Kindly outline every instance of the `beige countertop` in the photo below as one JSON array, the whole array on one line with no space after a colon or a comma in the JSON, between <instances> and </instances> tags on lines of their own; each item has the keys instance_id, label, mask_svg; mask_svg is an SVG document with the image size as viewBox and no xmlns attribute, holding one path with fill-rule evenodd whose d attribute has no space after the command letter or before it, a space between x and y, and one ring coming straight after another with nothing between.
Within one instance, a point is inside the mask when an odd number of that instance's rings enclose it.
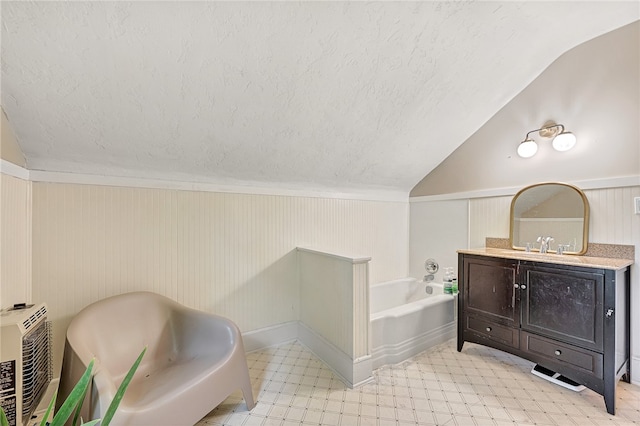
<instances>
[{"instance_id":1,"label":"beige countertop","mask_svg":"<svg viewBox=\"0 0 640 426\"><path fill-rule=\"evenodd\" d=\"M634 261L629 259L594 257L571 255L560 255L553 253L542 254L537 252L528 252L509 249L487 248L480 248L476 249L468 249L458 250L458 253L496 257L518 260L542 262L587 267L617 270L622 269L634 263Z\"/></svg>"}]
</instances>

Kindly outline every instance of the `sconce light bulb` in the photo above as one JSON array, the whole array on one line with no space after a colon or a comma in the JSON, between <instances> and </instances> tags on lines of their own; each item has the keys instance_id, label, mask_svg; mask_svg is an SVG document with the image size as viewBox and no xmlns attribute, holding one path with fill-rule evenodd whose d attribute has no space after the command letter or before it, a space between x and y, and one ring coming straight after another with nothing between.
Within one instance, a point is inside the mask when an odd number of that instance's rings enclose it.
<instances>
[{"instance_id":1,"label":"sconce light bulb","mask_svg":"<svg viewBox=\"0 0 640 426\"><path fill-rule=\"evenodd\" d=\"M576 143L576 138L574 134L570 132L562 132L555 137L552 142L553 148L558 151L567 151L574 147Z\"/></svg>"},{"instance_id":2,"label":"sconce light bulb","mask_svg":"<svg viewBox=\"0 0 640 426\"><path fill-rule=\"evenodd\" d=\"M537 143L531 139L526 139L521 142L517 149L518 155L523 158L529 158L536 154L538 147Z\"/></svg>"}]
</instances>

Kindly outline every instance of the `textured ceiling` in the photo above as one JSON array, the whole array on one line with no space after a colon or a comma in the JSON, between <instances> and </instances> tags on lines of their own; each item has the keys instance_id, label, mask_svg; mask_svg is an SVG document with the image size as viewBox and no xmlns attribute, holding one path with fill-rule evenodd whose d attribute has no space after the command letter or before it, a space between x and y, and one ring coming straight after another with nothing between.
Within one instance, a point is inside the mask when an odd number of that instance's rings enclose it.
<instances>
[{"instance_id":1,"label":"textured ceiling","mask_svg":"<svg viewBox=\"0 0 640 426\"><path fill-rule=\"evenodd\" d=\"M626 2L371 2L2 2L2 59L1 101L30 169L291 188L352 190L369 189L408 191L567 49L638 19L638 2Z\"/></svg>"}]
</instances>

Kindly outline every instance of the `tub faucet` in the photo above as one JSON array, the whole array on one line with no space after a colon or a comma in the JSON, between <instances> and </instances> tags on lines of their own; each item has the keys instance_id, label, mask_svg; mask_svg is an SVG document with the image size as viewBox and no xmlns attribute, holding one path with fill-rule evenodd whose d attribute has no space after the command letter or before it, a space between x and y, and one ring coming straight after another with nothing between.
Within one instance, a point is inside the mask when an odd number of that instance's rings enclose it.
<instances>
[{"instance_id":1,"label":"tub faucet","mask_svg":"<svg viewBox=\"0 0 640 426\"><path fill-rule=\"evenodd\" d=\"M552 237L548 236L548 237L541 236L537 238L537 242L541 243L540 244L540 253L547 253L549 248L550 248L550 242L554 240Z\"/></svg>"}]
</instances>

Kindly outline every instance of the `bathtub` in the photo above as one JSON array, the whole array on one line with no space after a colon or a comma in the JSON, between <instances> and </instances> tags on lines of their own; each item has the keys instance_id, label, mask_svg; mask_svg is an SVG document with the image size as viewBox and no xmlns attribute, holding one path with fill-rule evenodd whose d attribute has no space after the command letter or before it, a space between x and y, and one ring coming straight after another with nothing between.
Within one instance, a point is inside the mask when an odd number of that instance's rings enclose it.
<instances>
[{"instance_id":1,"label":"bathtub","mask_svg":"<svg viewBox=\"0 0 640 426\"><path fill-rule=\"evenodd\" d=\"M455 306L456 296L444 294L442 284L420 281L413 278L406 278L372 285L370 291L372 366L375 369L387 364L397 364L433 346L456 337ZM432 294L427 294L427 288L431 289Z\"/></svg>"}]
</instances>

